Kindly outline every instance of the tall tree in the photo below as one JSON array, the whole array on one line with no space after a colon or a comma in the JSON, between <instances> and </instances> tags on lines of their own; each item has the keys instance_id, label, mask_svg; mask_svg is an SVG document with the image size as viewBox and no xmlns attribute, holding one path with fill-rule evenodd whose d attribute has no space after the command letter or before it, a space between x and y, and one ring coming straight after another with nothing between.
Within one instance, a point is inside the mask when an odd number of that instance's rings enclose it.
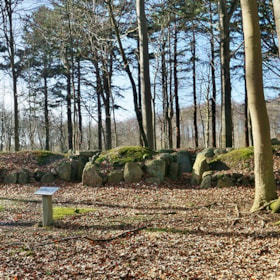
<instances>
[{"instance_id":1,"label":"tall tree","mask_svg":"<svg viewBox=\"0 0 280 280\"><path fill-rule=\"evenodd\" d=\"M196 44L195 25L193 20L192 22L192 36L191 47L192 59L191 57L192 63L192 69L193 89L193 118L194 134L195 146L197 149L198 145L198 134L197 115L197 96L196 85L197 87L196 80Z\"/></svg>"},{"instance_id":2,"label":"tall tree","mask_svg":"<svg viewBox=\"0 0 280 280\"><path fill-rule=\"evenodd\" d=\"M179 149L181 145L181 137L180 118L180 109L179 100L178 89L179 85L178 76L178 55L177 51L178 47L178 30L176 18L177 18L176 14L174 20L175 25L174 30L174 89L175 109L176 129L176 148Z\"/></svg>"},{"instance_id":3,"label":"tall tree","mask_svg":"<svg viewBox=\"0 0 280 280\"><path fill-rule=\"evenodd\" d=\"M148 38L146 22L145 7L144 0L136 0L136 7L138 27L139 39L139 60L140 70L141 86L142 108L143 125L147 139L148 143L147 147L154 150L153 128L153 124L151 100L152 99L151 94L150 76L149 63Z\"/></svg>"},{"instance_id":4,"label":"tall tree","mask_svg":"<svg viewBox=\"0 0 280 280\"><path fill-rule=\"evenodd\" d=\"M214 44L215 38L214 34L213 19L213 14L212 1L210 0L209 3L210 26L210 41L211 57L211 61L210 65L211 69L212 91L211 105L212 123L212 147L216 147L217 146L216 141L216 97L217 93L216 89L216 85L215 56L215 42Z\"/></svg>"},{"instance_id":5,"label":"tall tree","mask_svg":"<svg viewBox=\"0 0 280 280\"><path fill-rule=\"evenodd\" d=\"M15 7L19 4L19 0L4 0L0 2L0 8L2 19L2 26L6 45L8 52L9 62L11 71L13 90L14 112L14 139L15 151L18 151L20 149L19 132L19 116L18 99L18 95L17 82L19 73L18 72L16 64L16 49L14 29L14 19Z\"/></svg>"},{"instance_id":6,"label":"tall tree","mask_svg":"<svg viewBox=\"0 0 280 280\"><path fill-rule=\"evenodd\" d=\"M116 39L118 43L120 55L121 55L123 64L124 65L124 69L127 74L132 87L133 99L134 107L138 124L140 132L140 134L143 140L145 146L148 147L149 145L147 136L144 129L141 108L139 107L139 103L136 84L133 76L129 66L129 62L127 58L126 54L124 50L123 44L121 40L121 36L119 28L114 15L114 11L113 7L112 2L111 0L106 0L105 2L107 5L109 11L109 15L115 32Z\"/></svg>"},{"instance_id":7,"label":"tall tree","mask_svg":"<svg viewBox=\"0 0 280 280\"><path fill-rule=\"evenodd\" d=\"M278 40L278 45L280 41L280 0L273 0L273 6L274 14L276 29ZM279 57L280 55L280 47L279 49Z\"/></svg>"},{"instance_id":8,"label":"tall tree","mask_svg":"<svg viewBox=\"0 0 280 280\"><path fill-rule=\"evenodd\" d=\"M232 0L229 6L226 0L219 0L219 5L220 37L220 46L221 68L221 78L222 110L222 128L221 143L222 147L232 147L232 120L231 97L231 91L230 68L230 21L239 1L237 0Z\"/></svg>"},{"instance_id":9,"label":"tall tree","mask_svg":"<svg viewBox=\"0 0 280 280\"><path fill-rule=\"evenodd\" d=\"M248 104L251 116L254 145L254 163L255 185L255 199L251 211L255 210L274 199L277 198L276 187L273 171L273 167L272 150L270 136L270 129L263 89L262 64L261 41L257 0L241 0L242 15L245 45L245 55L246 77L246 81L248 97Z\"/></svg>"},{"instance_id":10,"label":"tall tree","mask_svg":"<svg viewBox=\"0 0 280 280\"><path fill-rule=\"evenodd\" d=\"M40 101L40 92L43 96L44 120L45 140L44 150L50 150L50 118L49 120L50 101L49 94L50 96L49 82L50 78L54 76L58 66L54 63L56 52L46 35L42 30L45 28L43 22L47 27L51 22L51 10L43 6L38 9L25 20L24 33L23 37L26 49L25 52L26 65L27 79L23 74L23 78L28 81L27 87L37 95L37 101Z\"/></svg>"}]
</instances>

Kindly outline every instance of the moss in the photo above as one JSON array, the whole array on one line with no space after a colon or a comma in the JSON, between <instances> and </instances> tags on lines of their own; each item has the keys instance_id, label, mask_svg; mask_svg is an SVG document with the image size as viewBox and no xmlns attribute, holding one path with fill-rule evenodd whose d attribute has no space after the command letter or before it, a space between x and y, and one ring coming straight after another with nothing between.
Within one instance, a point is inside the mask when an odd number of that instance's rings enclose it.
<instances>
[{"instance_id":1,"label":"moss","mask_svg":"<svg viewBox=\"0 0 280 280\"><path fill-rule=\"evenodd\" d=\"M157 153L153 151L147 148L146 148L139 146L123 146L125 147L120 147L116 148L106 151L102 152L98 159L97 158L96 163L100 164L103 162L107 162L113 165L114 166L123 166L126 164L125 163L133 161L134 162L138 162L148 158L150 158Z\"/></svg>"},{"instance_id":2,"label":"moss","mask_svg":"<svg viewBox=\"0 0 280 280\"><path fill-rule=\"evenodd\" d=\"M278 200L273 201L269 206L272 211L270 212L275 213L279 213L280 211L280 199L276 199Z\"/></svg>"},{"instance_id":3,"label":"moss","mask_svg":"<svg viewBox=\"0 0 280 280\"><path fill-rule=\"evenodd\" d=\"M91 208L78 208L60 207L54 207L53 210L53 219L55 220L59 219L63 219L65 216L74 215L90 212L95 211L95 209Z\"/></svg>"},{"instance_id":4,"label":"moss","mask_svg":"<svg viewBox=\"0 0 280 280\"><path fill-rule=\"evenodd\" d=\"M209 162L211 169L226 169L238 167L239 168L249 168L251 164L249 161L253 159L253 156L254 152L253 147L248 147L246 148L242 148L233 150L225 154L219 155ZM214 168L221 165L225 168Z\"/></svg>"},{"instance_id":5,"label":"moss","mask_svg":"<svg viewBox=\"0 0 280 280\"><path fill-rule=\"evenodd\" d=\"M51 163L57 160L59 160L65 158L65 155L60 153L56 153L44 150L34 151L34 155L36 159L38 164L42 166L42 165L46 165Z\"/></svg>"}]
</instances>

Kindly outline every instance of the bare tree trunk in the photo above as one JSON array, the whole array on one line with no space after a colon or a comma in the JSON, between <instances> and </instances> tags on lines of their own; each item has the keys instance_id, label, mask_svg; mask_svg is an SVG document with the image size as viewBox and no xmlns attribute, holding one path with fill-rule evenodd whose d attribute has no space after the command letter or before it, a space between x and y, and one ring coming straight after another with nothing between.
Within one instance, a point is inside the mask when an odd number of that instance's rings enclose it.
<instances>
[{"instance_id":1,"label":"bare tree trunk","mask_svg":"<svg viewBox=\"0 0 280 280\"><path fill-rule=\"evenodd\" d=\"M168 35L169 49L168 47L169 53L169 94L167 118L168 130L168 148L171 149L173 148L173 127L172 122L174 114L173 103L173 88L172 90L173 84L173 68L172 61L174 60L174 56L172 55L171 40L171 35L170 26L168 29Z\"/></svg>"},{"instance_id":2,"label":"bare tree trunk","mask_svg":"<svg viewBox=\"0 0 280 280\"><path fill-rule=\"evenodd\" d=\"M118 43L121 56L123 61L124 67L124 69L128 76L132 87L133 94L134 108L140 132L142 138L145 146L148 147L148 141L143 125L142 114L141 110L139 106L137 91L137 88L132 74L130 70L128 61L125 54L122 44L118 27L113 12L113 7L111 1L112 0L104 0L108 7L110 18L115 31Z\"/></svg>"},{"instance_id":3,"label":"bare tree trunk","mask_svg":"<svg viewBox=\"0 0 280 280\"><path fill-rule=\"evenodd\" d=\"M206 99L206 134L205 145L207 149L209 147L210 139L210 101L209 97L210 87L210 80L207 88Z\"/></svg>"},{"instance_id":4,"label":"bare tree trunk","mask_svg":"<svg viewBox=\"0 0 280 280\"><path fill-rule=\"evenodd\" d=\"M277 198L276 187L273 171L272 149L270 135L270 129L263 89L262 64L261 42L257 0L241 0L242 15L245 44L246 74L248 98L248 104L252 119L252 123L254 143L254 158L255 190L255 199L251 211L253 211L259 208L268 202Z\"/></svg>"},{"instance_id":5,"label":"bare tree trunk","mask_svg":"<svg viewBox=\"0 0 280 280\"><path fill-rule=\"evenodd\" d=\"M176 22L176 16L175 18L175 22L174 41L174 90L175 108L176 128L176 148L179 149L181 145L181 138L180 119L180 108L179 104L178 85L178 80L177 71L178 73L177 66L178 62L177 61L177 52L178 34Z\"/></svg>"},{"instance_id":6,"label":"bare tree trunk","mask_svg":"<svg viewBox=\"0 0 280 280\"><path fill-rule=\"evenodd\" d=\"M19 138L19 115L18 102L17 83L17 79L18 75L16 70L15 59L15 46L13 26L13 14L14 12L13 1L9 0L3 0L4 4L0 6L1 10L3 27L4 31L4 35L6 43L8 49L8 53L12 75L13 94L14 108L14 139L15 151L19 151L20 147Z\"/></svg>"},{"instance_id":7,"label":"bare tree trunk","mask_svg":"<svg viewBox=\"0 0 280 280\"><path fill-rule=\"evenodd\" d=\"M81 99L81 71L80 58L78 58L77 73L77 101L78 119L78 128L79 136L78 141L78 145L79 151L82 147L83 139L83 134L82 117Z\"/></svg>"},{"instance_id":8,"label":"bare tree trunk","mask_svg":"<svg viewBox=\"0 0 280 280\"><path fill-rule=\"evenodd\" d=\"M111 98L111 92L110 83L109 72L108 74L107 70L103 70L103 82L104 90L103 101L105 112L105 149L108 150L112 148L112 143L111 124L111 106L110 102Z\"/></svg>"},{"instance_id":9,"label":"bare tree trunk","mask_svg":"<svg viewBox=\"0 0 280 280\"><path fill-rule=\"evenodd\" d=\"M246 78L245 80L245 94L244 111L244 117L245 115L244 121L244 125L245 141L245 145L246 147L250 146L249 128L249 117L248 100L247 91Z\"/></svg>"},{"instance_id":10,"label":"bare tree trunk","mask_svg":"<svg viewBox=\"0 0 280 280\"><path fill-rule=\"evenodd\" d=\"M273 4L274 14L276 29L278 41L278 46L280 42L280 0L273 0ZM280 46L279 48L279 57L280 55Z\"/></svg>"},{"instance_id":11,"label":"bare tree trunk","mask_svg":"<svg viewBox=\"0 0 280 280\"><path fill-rule=\"evenodd\" d=\"M216 147L217 146L216 139L216 94L216 84L215 65L215 50L214 37L213 22L212 11L211 0L209 1L210 17L210 26L211 38L210 42L211 50L211 70L212 90L211 106L212 122L212 147Z\"/></svg>"},{"instance_id":12,"label":"bare tree trunk","mask_svg":"<svg viewBox=\"0 0 280 280\"><path fill-rule=\"evenodd\" d=\"M148 38L146 23L146 20L144 4L144 0L136 0L136 9L138 26L139 40L140 45L139 47L140 53L139 51L140 67L141 86L142 108L143 125L145 133L147 139L147 147L154 150L153 123L152 119L151 92L150 78L149 63Z\"/></svg>"},{"instance_id":13,"label":"bare tree trunk","mask_svg":"<svg viewBox=\"0 0 280 280\"><path fill-rule=\"evenodd\" d=\"M232 1L230 9L227 8L227 4L226 0L219 0L219 8L220 30L220 46L221 68L221 74L222 96L222 114L221 118L222 124L222 132L221 143L222 147L232 147L232 120L231 97L231 92L230 69L230 32L229 28L230 20L236 7L238 2L237 0Z\"/></svg>"},{"instance_id":14,"label":"bare tree trunk","mask_svg":"<svg viewBox=\"0 0 280 280\"><path fill-rule=\"evenodd\" d=\"M161 60L161 76L162 94L162 98L163 122L163 145L164 149L167 149L167 128L168 108L168 101L167 82L167 75L166 64L165 43L164 41L162 45Z\"/></svg>"},{"instance_id":15,"label":"bare tree trunk","mask_svg":"<svg viewBox=\"0 0 280 280\"><path fill-rule=\"evenodd\" d=\"M68 71L67 74L67 94L66 98L67 108L67 118L68 136L68 148L69 150L73 150L73 131L72 116L72 112L71 91L71 75Z\"/></svg>"},{"instance_id":16,"label":"bare tree trunk","mask_svg":"<svg viewBox=\"0 0 280 280\"><path fill-rule=\"evenodd\" d=\"M192 60L192 64L193 82L193 103L194 101L193 110L193 121L194 131L195 143L195 147L198 147L198 136L197 117L197 101L196 82L196 42L195 33L194 22L192 25L192 39L191 46Z\"/></svg>"},{"instance_id":17,"label":"bare tree trunk","mask_svg":"<svg viewBox=\"0 0 280 280\"><path fill-rule=\"evenodd\" d=\"M48 91L47 78L45 74L44 77L44 109L45 127L45 150L49 150L50 148L49 141L50 143L49 130L50 132L49 116L48 95Z\"/></svg>"},{"instance_id":18,"label":"bare tree trunk","mask_svg":"<svg viewBox=\"0 0 280 280\"><path fill-rule=\"evenodd\" d=\"M115 108L114 99L111 95L112 111L113 117L114 133L115 142L114 145L116 147L120 146L119 145L117 130L117 125L115 113Z\"/></svg>"},{"instance_id":19,"label":"bare tree trunk","mask_svg":"<svg viewBox=\"0 0 280 280\"><path fill-rule=\"evenodd\" d=\"M102 112L101 97L103 94L103 88L101 79L100 75L100 71L97 58L97 54L95 52L95 58L93 62L95 68L96 82L96 87L97 101L98 119L98 149L101 150L102 150Z\"/></svg>"}]
</instances>

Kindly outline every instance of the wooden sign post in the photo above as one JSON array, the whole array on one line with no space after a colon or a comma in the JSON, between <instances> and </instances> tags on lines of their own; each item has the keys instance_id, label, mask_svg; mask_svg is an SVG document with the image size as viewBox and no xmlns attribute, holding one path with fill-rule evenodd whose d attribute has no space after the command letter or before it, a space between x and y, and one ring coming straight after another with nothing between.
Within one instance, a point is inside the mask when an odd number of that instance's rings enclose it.
<instances>
[{"instance_id":1,"label":"wooden sign post","mask_svg":"<svg viewBox=\"0 0 280 280\"><path fill-rule=\"evenodd\" d=\"M43 226L48 226L52 225L53 221L53 214L52 199L52 195L60 188L58 187L48 187L42 186L44 187L41 187L33 194L38 195L42 195L43 214Z\"/></svg>"}]
</instances>

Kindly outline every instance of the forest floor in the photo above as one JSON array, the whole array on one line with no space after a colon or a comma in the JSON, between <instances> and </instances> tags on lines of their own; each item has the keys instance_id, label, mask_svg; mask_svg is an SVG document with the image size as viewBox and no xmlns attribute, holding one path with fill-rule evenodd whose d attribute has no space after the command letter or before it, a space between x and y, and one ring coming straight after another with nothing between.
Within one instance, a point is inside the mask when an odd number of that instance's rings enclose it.
<instances>
[{"instance_id":1,"label":"forest floor","mask_svg":"<svg viewBox=\"0 0 280 280\"><path fill-rule=\"evenodd\" d=\"M74 214L55 221L53 226L47 227L40 226L42 218L42 202L41 197L33 193L39 188L39 184L21 185L0 185L0 279L194 279L280 279L280 225L276 224L280 219L280 215L265 210L253 214L249 213L253 201L254 187L238 187L203 189L189 184L189 173L183 179L176 183L165 181L162 186L148 185L143 182L135 184L121 184L117 186L109 185L97 188L86 187L76 183L55 182L60 188L53 196L53 207L72 207L76 209L91 208L91 212Z\"/></svg>"}]
</instances>

